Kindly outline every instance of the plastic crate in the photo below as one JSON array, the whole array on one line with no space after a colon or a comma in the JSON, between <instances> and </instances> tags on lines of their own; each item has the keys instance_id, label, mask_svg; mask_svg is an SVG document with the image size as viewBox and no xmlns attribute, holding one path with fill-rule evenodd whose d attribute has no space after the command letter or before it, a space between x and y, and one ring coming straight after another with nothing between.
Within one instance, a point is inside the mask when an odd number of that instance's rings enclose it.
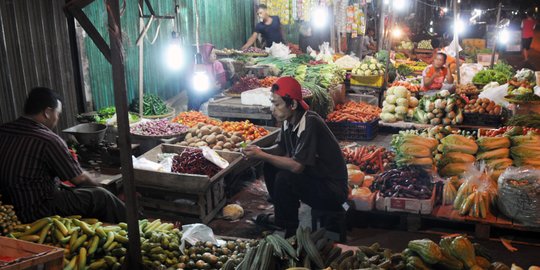
<instances>
[{"instance_id":1,"label":"plastic crate","mask_svg":"<svg viewBox=\"0 0 540 270\"><path fill-rule=\"evenodd\" d=\"M491 115L487 114L471 113L463 113L463 124L465 125L482 126L489 126L498 127L502 125L503 123L503 115Z\"/></svg>"},{"instance_id":2,"label":"plastic crate","mask_svg":"<svg viewBox=\"0 0 540 270\"><path fill-rule=\"evenodd\" d=\"M367 123L355 122L327 122L328 126L334 135L338 140L344 140L355 141L359 140L364 141L368 141L373 139L377 136L378 132L378 125L379 119Z\"/></svg>"}]
</instances>

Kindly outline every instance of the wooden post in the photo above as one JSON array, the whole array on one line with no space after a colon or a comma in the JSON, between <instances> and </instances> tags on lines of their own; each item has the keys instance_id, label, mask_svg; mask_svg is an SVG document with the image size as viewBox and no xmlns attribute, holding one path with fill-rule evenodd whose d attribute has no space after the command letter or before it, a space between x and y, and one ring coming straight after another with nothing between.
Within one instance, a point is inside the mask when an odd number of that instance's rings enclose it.
<instances>
[{"instance_id":1,"label":"wooden post","mask_svg":"<svg viewBox=\"0 0 540 270\"><path fill-rule=\"evenodd\" d=\"M139 89L138 93L139 99L139 115L142 119L144 115L144 110L143 106L144 100L143 101L144 93L144 36L152 22L153 18L152 15L148 23L147 27L143 28L144 24L144 18L140 17L139 20L139 30L141 34L140 37L140 44L138 39L137 45L139 46ZM141 9L141 16L144 13L143 0L139 0L139 6Z\"/></svg>"},{"instance_id":2,"label":"wooden post","mask_svg":"<svg viewBox=\"0 0 540 270\"><path fill-rule=\"evenodd\" d=\"M131 142L128 115L127 92L126 86L122 36L119 7L119 0L107 0L106 5L109 28L108 26L111 54L111 61L115 104L117 115L119 137L118 142L120 150L121 166L121 170L123 179L124 193L126 197L126 205L129 242L128 258L127 259L128 267L125 269L142 269L138 217L138 211L134 181Z\"/></svg>"},{"instance_id":3,"label":"wooden post","mask_svg":"<svg viewBox=\"0 0 540 270\"><path fill-rule=\"evenodd\" d=\"M493 68L495 59L496 47L497 42L498 30L495 31L497 31L497 32L494 37L494 41L493 42L491 59L490 66L491 70ZM502 3L503 2L499 1L497 15L496 20L496 24L495 24L497 30L500 21L500 15L501 11Z\"/></svg>"},{"instance_id":4,"label":"wooden post","mask_svg":"<svg viewBox=\"0 0 540 270\"><path fill-rule=\"evenodd\" d=\"M460 72L459 53L459 35L457 29L457 23L459 19L458 10L458 0L454 0L453 6L454 12L454 36L456 56L457 80L457 84L461 83L460 82Z\"/></svg>"},{"instance_id":5,"label":"wooden post","mask_svg":"<svg viewBox=\"0 0 540 270\"><path fill-rule=\"evenodd\" d=\"M378 51L382 50L383 48L383 44L384 28L385 12L384 14L385 7L384 0L381 0L379 1L381 6L380 11L379 32L378 47Z\"/></svg>"}]
</instances>

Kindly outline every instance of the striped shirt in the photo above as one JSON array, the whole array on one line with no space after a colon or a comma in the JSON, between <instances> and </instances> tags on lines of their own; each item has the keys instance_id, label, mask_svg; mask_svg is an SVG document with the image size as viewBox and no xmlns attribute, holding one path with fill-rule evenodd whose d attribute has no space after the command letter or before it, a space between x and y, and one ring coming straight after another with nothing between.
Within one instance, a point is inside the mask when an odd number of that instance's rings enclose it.
<instances>
[{"instance_id":1,"label":"striped shirt","mask_svg":"<svg viewBox=\"0 0 540 270\"><path fill-rule=\"evenodd\" d=\"M50 214L44 203L55 196L55 192L58 188L58 178L65 180L70 180L82 174L82 170L80 166L70 153L66 144L60 137L45 126L28 118L22 117L12 122L0 126L0 192L6 202L14 205L18 217L24 222L29 222Z\"/></svg>"}]
</instances>

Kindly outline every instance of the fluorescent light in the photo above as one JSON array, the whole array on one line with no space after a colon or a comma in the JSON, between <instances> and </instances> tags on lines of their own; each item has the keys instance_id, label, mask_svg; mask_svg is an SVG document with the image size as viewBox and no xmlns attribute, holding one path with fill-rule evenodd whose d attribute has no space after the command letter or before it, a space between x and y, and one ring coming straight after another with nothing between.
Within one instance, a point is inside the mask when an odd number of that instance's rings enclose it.
<instances>
[{"instance_id":1,"label":"fluorescent light","mask_svg":"<svg viewBox=\"0 0 540 270\"><path fill-rule=\"evenodd\" d=\"M433 21L430 21L430 26L433 25Z\"/></svg>"},{"instance_id":2,"label":"fluorescent light","mask_svg":"<svg viewBox=\"0 0 540 270\"><path fill-rule=\"evenodd\" d=\"M209 90L210 88L210 79L206 72L204 71L198 71L194 73L192 80L192 85L194 89L198 92L205 92Z\"/></svg>"},{"instance_id":3,"label":"fluorescent light","mask_svg":"<svg viewBox=\"0 0 540 270\"><path fill-rule=\"evenodd\" d=\"M499 33L499 42L503 44L505 44L509 41L510 35L509 37L509 33L507 29L502 29Z\"/></svg>"},{"instance_id":4,"label":"fluorescent light","mask_svg":"<svg viewBox=\"0 0 540 270\"><path fill-rule=\"evenodd\" d=\"M433 33L433 28L431 26L429 29L429 32Z\"/></svg>"},{"instance_id":5,"label":"fluorescent light","mask_svg":"<svg viewBox=\"0 0 540 270\"><path fill-rule=\"evenodd\" d=\"M313 21L312 19L313 25L317 28L323 28L327 26L328 24L329 19L328 8L327 8L323 6L318 6L320 7L315 8L312 15Z\"/></svg>"},{"instance_id":6,"label":"fluorescent light","mask_svg":"<svg viewBox=\"0 0 540 270\"><path fill-rule=\"evenodd\" d=\"M185 56L184 58L184 53L182 48L179 44L175 42L168 45L164 56L168 67L172 70L179 70L184 66Z\"/></svg>"},{"instance_id":7,"label":"fluorescent light","mask_svg":"<svg viewBox=\"0 0 540 270\"><path fill-rule=\"evenodd\" d=\"M387 5L388 3L389 5L389 0L383 0L383 4Z\"/></svg>"},{"instance_id":8,"label":"fluorescent light","mask_svg":"<svg viewBox=\"0 0 540 270\"><path fill-rule=\"evenodd\" d=\"M399 27L395 27L392 31L392 36L395 38L399 38L401 37L403 33L401 29Z\"/></svg>"},{"instance_id":9,"label":"fluorescent light","mask_svg":"<svg viewBox=\"0 0 540 270\"><path fill-rule=\"evenodd\" d=\"M407 0L394 0L393 3L393 8L398 11L402 11L406 9L408 2L407 4Z\"/></svg>"},{"instance_id":10,"label":"fluorescent light","mask_svg":"<svg viewBox=\"0 0 540 270\"><path fill-rule=\"evenodd\" d=\"M464 32L466 26L462 19L457 19L457 21L455 21L453 26L454 30L455 33L460 34Z\"/></svg>"}]
</instances>

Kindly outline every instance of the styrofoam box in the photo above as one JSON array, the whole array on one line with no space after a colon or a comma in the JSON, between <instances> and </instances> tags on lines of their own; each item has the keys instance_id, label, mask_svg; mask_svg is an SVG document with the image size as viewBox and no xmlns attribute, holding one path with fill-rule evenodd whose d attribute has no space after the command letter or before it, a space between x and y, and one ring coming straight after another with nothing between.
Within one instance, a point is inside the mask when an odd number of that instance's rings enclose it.
<instances>
[{"instance_id":1,"label":"styrofoam box","mask_svg":"<svg viewBox=\"0 0 540 270\"><path fill-rule=\"evenodd\" d=\"M402 198L382 197L380 192L376 195L375 206L377 210L391 212L405 212L419 214L431 214L434 205L435 195L435 189L434 187L431 199L423 200L406 198Z\"/></svg>"},{"instance_id":2,"label":"styrofoam box","mask_svg":"<svg viewBox=\"0 0 540 270\"><path fill-rule=\"evenodd\" d=\"M362 197L361 198L353 197L352 200L354 202L354 206L355 210L360 211L370 211L374 209L375 198L378 192L378 191L372 193L368 196Z\"/></svg>"}]
</instances>

